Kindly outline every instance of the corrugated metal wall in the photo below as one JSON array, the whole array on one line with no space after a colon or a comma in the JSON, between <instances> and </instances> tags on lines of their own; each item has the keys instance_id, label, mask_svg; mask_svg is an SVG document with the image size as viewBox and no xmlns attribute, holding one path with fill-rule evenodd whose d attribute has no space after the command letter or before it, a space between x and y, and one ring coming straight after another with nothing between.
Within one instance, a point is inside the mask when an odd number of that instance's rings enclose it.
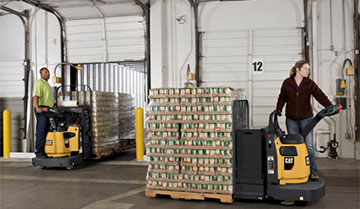
<instances>
[{"instance_id":1,"label":"corrugated metal wall","mask_svg":"<svg viewBox=\"0 0 360 209\"><path fill-rule=\"evenodd\" d=\"M68 61L72 63L85 63L118 61L133 60L144 60L145 56L145 24L142 16L127 16L125 17L114 17L102 19L96 19L74 20L66 22L67 43L68 53Z\"/></svg>"},{"instance_id":2,"label":"corrugated metal wall","mask_svg":"<svg viewBox=\"0 0 360 209\"><path fill-rule=\"evenodd\" d=\"M3 111L8 108L11 112L11 151L16 152L21 151L23 135L24 119L24 103L23 99L24 95L24 83L22 79L24 78L24 68L22 60L8 61L2 60L0 63L0 127L0 146L1 150L0 152L2 157L3 129Z\"/></svg>"},{"instance_id":3,"label":"corrugated metal wall","mask_svg":"<svg viewBox=\"0 0 360 209\"><path fill-rule=\"evenodd\" d=\"M85 84L90 86L93 91L102 91L120 93L125 93L132 94L135 99L135 106L145 109L146 104L147 92L147 76L144 72L144 63L133 64L129 65L125 64L100 63L98 64L81 64L83 69L84 70L78 71L78 84Z\"/></svg>"},{"instance_id":4,"label":"corrugated metal wall","mask_svg":"<svg viewBox=\"0 0 360 209\"><path fill-rule=\"evenodd\" d=\"M289 76L290 69L296 61L303 58L302 51L302 29L298 28L270 28L266 29L232 30L204 31L201 42L202 47L201 52L202 57L201 64L201 78L204 82L203 86L230 86L236 88L242 88L246 90L251 110L251 119L253 125L267 125L270 112L275 109L276 104L282 81ZM252 60L256 58L263 59L263 74L253 74ZM284 117L282 117L281 125L284 125Z\"/></svg>"}]
</instances>

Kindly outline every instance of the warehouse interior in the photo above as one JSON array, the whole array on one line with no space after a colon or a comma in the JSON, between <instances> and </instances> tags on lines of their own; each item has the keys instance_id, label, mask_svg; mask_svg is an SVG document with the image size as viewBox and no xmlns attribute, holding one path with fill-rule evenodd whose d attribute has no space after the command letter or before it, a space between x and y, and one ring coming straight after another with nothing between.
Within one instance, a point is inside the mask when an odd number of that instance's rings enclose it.
<instances>
[{"instance_id":1,"label":"warehouse interior","mask_svg":"<svg viewBox=\"0 0 360 209\"><path fill-rule=\"evenodd\" d=\"M258 208L302 207L315 208L360 208L360 90L359 85L360 11L359 0L0 0L0 208L156 208L183 207ZM273 198L269 194L255 199L236 196L235 177L236 151L236 120L224 117L237 111L219 99L246 101L248 116L242 119L251 127L268 127L269 116L275 109L283 81L289 77L290 70L299 59L309 61L310 77L321 89L333 105L342 105L341 111L330 117L324 117L313 129L318 174L325 184L323 196L309 200L300 198L295 201ZM39 69L47 67L50 73L49 84L52 88L58 106L72 105L75 97L78 107L89 105L90 119L89 147L83 147L87 139L85 133L80 132L78 153L84 157L79 165L53 167L34 164L36 137L36 120L33 98L36 80L41 79ZM206 131L200 131L201 124L215 135L219 133L217 126L226 133L216 146L229 148L213 150L215 156L231 156L218 158L231 166L201 167L203 156L182 151L181 139L197 144ZM189 118L194 106L189 103L197 103L197 109L202 102L203 112L206 123L181 123L178 117ZM226 180L205 180L213 183L196 183L196 178L211 175L200 169L221 169L216 174ZM10 144L6 140L5 110L10 110ZM311 104L314 116L325 108L313 97ZM282 130L286 131L285 110L278 121ZM163 173L168 181L156 181L155 174L162 178ZM202 145L206 157L213 154ZM163 125L171 125L171 131L165 132ZM81 131L85 130L81 121L79 126ZM199 201L198 194L207 198ZM241 163L250 167L251 161ZM257 167L270 166L264 162ZM187 114L176 114L184 110ZM217 119L220 114L225 118Z\"/></svg>"}]
</instances>

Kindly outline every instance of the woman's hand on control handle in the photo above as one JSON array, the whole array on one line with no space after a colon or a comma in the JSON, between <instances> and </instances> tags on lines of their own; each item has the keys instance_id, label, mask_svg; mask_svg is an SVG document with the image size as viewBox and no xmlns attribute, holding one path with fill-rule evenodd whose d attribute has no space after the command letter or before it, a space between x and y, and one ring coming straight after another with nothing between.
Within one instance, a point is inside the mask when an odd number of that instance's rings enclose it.
<instances>
[{"instance_id":1,"label":"woman's hand on control handle","mask_svg":"<svg viewBox=\"0 0 360 209\"><path fill-rule=\"evenodd\" d=\"M282 116L281 110L276 110L276 115L280 117Z\"/></svg>"}]
</instances>

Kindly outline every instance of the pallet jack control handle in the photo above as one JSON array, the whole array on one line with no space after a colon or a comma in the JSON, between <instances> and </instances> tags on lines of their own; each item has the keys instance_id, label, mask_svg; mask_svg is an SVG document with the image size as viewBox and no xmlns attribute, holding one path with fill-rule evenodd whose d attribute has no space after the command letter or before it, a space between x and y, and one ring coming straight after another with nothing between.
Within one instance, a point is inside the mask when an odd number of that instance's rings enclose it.
<instances>
[{"instance_id":1,"label":"pallet jack control handle","mask_svg":"<svg viewBox=\"0 0 360 209\"><path fill-rule=\"evenodd\" d=\"M269 131L276 134L280 139L284 137L285 136L285 132L281 130L281 129L278 123L278 116L282 116L280 115L278 110L275 110L270 114L269 119Z\"/></svg>"},{"instance_id":2,"label":"pallet jack control handle","mask_svg":"<svg viewBox=\"0 0 360 209\"><path fill-rule=\"evenodd\" d=\"M341 111L342 107L341 105L334 105L326 107L319 112L313 119L304 129L301 133L301 135L305 138L310 132L317 124L320 120L327 116L331 116L337 114ZM278 110L274 110L270 115L269 120L269 125L270 131L276 134L280 139L284 137L285 136L285 132L281 130L281 129L278 122L278 118L279 114L278 115Z\"/></svg>"},{"instance_id":3,"label":"pallet jack control handle","mask_svg":"<svg viewBox=\"0 0 360 209\"><path fill-rule=\"evenodd\" d=\"M44 107L45 108L41 108L43 112L47 112L45 113L49 112L56 113L57 111L56 110L52 108Z\"/></svg>"},{"instance_id":4,"label":"pallet jack control handle","mask_svg":"<svg viewBox=\"0 0 360 209\"><path fill-rule=\"evenodd\" d=\"M334 105L326 107L319 112L318 113L313 119L304 129L301 134L304 138L306 137L317 124L320 120L327 116L331 116L337 114L342 110L342 106L340 105Z\"/></svg>"},{"instance_id":5,"label":"pallet jack control handle","mask_svg":"<svg viewBox=\"0 0 360 209\"><path fill-rule=\"evenodd\" d=\"M52 119L56 117L59 113L57 110L49 107L41 107L42 111L42 115L43 114L49 118L50 119Z\"/></svg>"}]
</instances>

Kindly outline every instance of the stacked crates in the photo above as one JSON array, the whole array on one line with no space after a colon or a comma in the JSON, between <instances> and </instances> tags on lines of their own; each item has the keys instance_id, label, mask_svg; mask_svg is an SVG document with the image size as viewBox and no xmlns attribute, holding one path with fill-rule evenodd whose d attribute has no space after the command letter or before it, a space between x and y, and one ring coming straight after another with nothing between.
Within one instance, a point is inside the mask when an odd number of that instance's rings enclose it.
<instances>
[{"instance_id":1,"label":"stacked crates","mask_svg":"<svg viewBox=\"0 0 360 209\"><path fill-rule=\"evenodd\" d=\"M154 89L150 90L150 103L147 109L147 130L148 134L146 146L146 152L150 159L147 175L147 189L156 189L208 193L213 193L232 194L233 189L232 148L232 102L234 99L234 90L228 87L218 87L220 88L168 89Z\"/></svg>"}]
</instances>

